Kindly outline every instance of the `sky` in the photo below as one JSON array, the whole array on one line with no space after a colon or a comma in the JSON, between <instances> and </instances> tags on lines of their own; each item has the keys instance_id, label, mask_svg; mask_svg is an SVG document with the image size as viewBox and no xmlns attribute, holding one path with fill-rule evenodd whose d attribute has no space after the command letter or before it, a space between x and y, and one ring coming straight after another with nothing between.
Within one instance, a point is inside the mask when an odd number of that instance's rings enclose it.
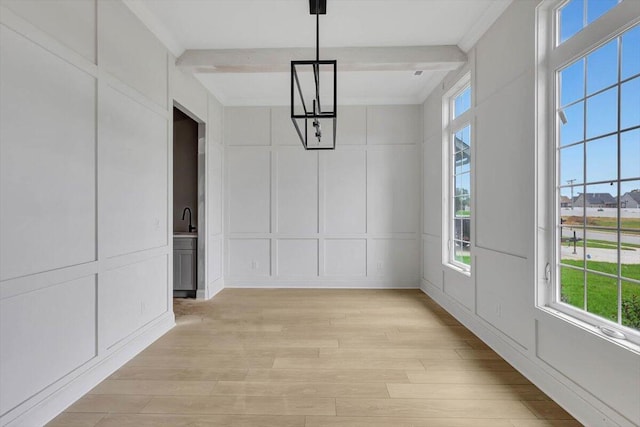
<instances>
[{"instance_id":1,"label":"sky","mask_svg":"<svg viewBox=\"0 0 640 427\"><path fill-rule=\"evenodd\" d=\"M640 127L640 82L640 23L581 59L560 70L558 77L560 90L559 97L560 107L567 120L567 124L560 124L560 147L567 147L560 150L561 173L561 185L567 185L567 181L575 179L574 185L584 183L584 171L586 162L586 183L616 179L618 174L617 155L617 135L606 135L620 130L621 156L621 177L635 179L621 184L621 195L634 189L640 189ZM560 12L560 43L565 41L617 4L618 0L572 0ZM586 192L605 192L617 196L617 188L608 184L587 185ZM574 188L574 196L584 191L584 187ZM562 195L570 195L570 188L562 191ZM617 107L620 94L620 118Z\"/></svg>"}]
</instances>

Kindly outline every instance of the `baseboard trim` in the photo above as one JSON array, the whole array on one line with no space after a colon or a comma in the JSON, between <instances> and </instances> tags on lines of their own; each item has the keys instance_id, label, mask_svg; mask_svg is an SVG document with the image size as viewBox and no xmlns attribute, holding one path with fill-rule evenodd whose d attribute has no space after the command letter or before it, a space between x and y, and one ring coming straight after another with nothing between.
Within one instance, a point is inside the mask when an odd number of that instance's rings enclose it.
<instances>
[{"instance_id":1,"label":"baseboard trim","mask_svg":"<svg viewBox=\"0 0 640 427\"><path fill-rule=\"evenodd\" d=\"M57 382L64 384L56 390L45 395L46 390L37 394L10 412L14 414L23 410L21 414L9 421L4 419L0 420L0 425L5 425L9 427L19 427L45 425L81 397L168 331L175 326L175 318L173 312L169 311L141 329L129 339L127 343L120 345L118 349L95 361L82 373L70 379L65 383L63 378Z\"/></svg>"},{"instance_id":2,"label":"baseboard trim","mask_svg":"<svg viewBox=\"0 0 640 427\"><path fill-rule=\"evenodd\" d=\"M415 282L401 282L379 281L369 280L371 281L345 280L310 280L306 279L298 280L268 280L252 279L248 280L234 279L226 279L224 286L226 288L254 288L275 289L279 288L304 289L369 289L419 289L419 284Z\"/></svg>"},{"instance_id":3,"label":"baseboard trim","mask_svg":"<svg viewBox=\"0 0 640 427\"><path fill-rule=\"evenodd\" d=\"M447 295L440 289L427 281L423 280L420 289L476 335L510 364L584 425L596 425L606 427L633 425L629 421L575 384L567 378L548 368L544 361L535 361L506 341L490 328L485 325L469 310Z\"/></svg>"},{"instance_id":4,"label":"baseboard trim","mask_svg":"<svg viewBox=\"0 0 640 427\"><path fill-rule=\"evenodd\" d=\"M212 298L225 288L225 284L223 278L218 278L218 279L208 284L205 290L198 290L197 293L196 298L199 299L207 300Z\"/></svg>"}]
</instances>

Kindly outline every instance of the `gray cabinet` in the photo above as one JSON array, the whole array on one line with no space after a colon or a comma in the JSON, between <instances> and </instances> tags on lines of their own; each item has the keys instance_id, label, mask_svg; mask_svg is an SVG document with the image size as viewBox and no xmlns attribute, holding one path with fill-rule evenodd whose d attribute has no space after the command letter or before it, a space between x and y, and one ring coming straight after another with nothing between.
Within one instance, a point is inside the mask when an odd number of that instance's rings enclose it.
<instances>
[{"instance_id":1,"label":"gray cabinet","mask_svg":"<svg viewBox=\"0 0 640 427\"><path fill-rule=\"evenodd\" d=\"M173 291L195 291L197 288L197 239L193 238L174 238L173 253L173 265L174 269L173 278L174 280Z\"/></svg>"}]
</instances>

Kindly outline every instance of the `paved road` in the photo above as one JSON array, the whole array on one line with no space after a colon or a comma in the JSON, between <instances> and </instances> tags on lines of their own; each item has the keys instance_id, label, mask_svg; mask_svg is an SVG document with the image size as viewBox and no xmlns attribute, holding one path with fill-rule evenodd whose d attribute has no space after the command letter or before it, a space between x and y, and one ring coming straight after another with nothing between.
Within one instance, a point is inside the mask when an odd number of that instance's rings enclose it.
<instances>
[{"instance_id":1,"label":"paved road","mask_svg":"<svg viewBox=\"0 0 640 427\"><path fill-rule=\"evenodd\" d=\"M590 239L601 240L615 242L617 241L617 235L613 233L599 231L589 230L587 234ZM582 229L578 228L574 228L569 226L563 226L562 235L564 237L573 237L573 231L576 231L576 238L584 239ZM640 235L636 234L622 234L621 239L622 243L628 243L640 245Z\"/></svg>"},{"instance_id":2,"label":"paved road","mask_svg":"<svg viewBox=\"0 0 640 427\"><path fill-rule=\"evenodd\" d=\"M604 262L617 263L617 250L611 249L587 248L587 259L594 261L600 261ZM563 244L561 250L561 259L569 259L582 260L584 255L583 253L584 249L580 247L576 247L576 254L573 254L573 244L569 247L565 244ZM640 250L630 251L625 250L620 252L622 264L640 264Z\"/></svg>"}]
</instances>

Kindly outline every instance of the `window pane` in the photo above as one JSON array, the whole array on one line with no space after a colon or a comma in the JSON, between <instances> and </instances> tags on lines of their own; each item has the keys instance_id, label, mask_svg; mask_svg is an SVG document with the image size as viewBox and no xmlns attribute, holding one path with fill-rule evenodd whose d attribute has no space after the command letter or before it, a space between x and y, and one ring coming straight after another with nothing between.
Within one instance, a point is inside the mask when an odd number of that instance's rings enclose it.
<instances>
[{"instance_id":1,"label":"window pane","mask_svg":"<svg viewBox=\"0 0 640 427\"><path fill-rule=\"evenodd\" d=\"M469 244L461 241L456 240L454 243L454 259L459 262L466 265L470 265L471 260L469 248Z\"/></svg>"},{"instance_id":2,"label":"window pane","mask_svg":"<svg viewBox=\"0 0 640 427\"><path fill-rule=\"evenodd\" d=\"M459 116L468 110L469 110L471 103L471 87L466 88L461 94L456 97L454 101L454 113L453 117L455 118Z\"/></svg>"},{"instance_id":3,"label":"window pane","mask_svg":"<svg viewBox=\"0 0 640 427\"><path fill-rule=\"evenodd\" d=\"M584 248L585 257L589 269L595 271L617 275L618 255L618 237L615 230L609 231L597 229L586 229L584 236L583 241L579 242L580 246ZM609 215L612 220L616 219L617 213L615 208L604 208L610 210L610 212L605 212L604 215Z\"/></svg>"},{"instance_id":4,"label":"window pane","mask_svg":"<svg viewBox=\"0 0 640 427\"><path fill-rule=\"evenodd\" d=\"M617 322L618 316L618 294L617 279L607 277L591 273L587 273L587 311L615 322Z\"/></svg>"},{"instance_id":5,"label":"window pane","mask_svg":"<svg viewBox=\"0 0 640 427\"><path fill-rule=\"evenodd\" d=\"M584 102L580 102L562 110L566 119L566 123L561 122L560 135L560 145L565 145L584 140Z\"/></svg>"},{"instance_id":6,"label":"window pane","mask_svg":"<svg viewBox=\"0 0 640 427\"><path fill-rule=\"evenodd\" d=\"M587 182L593 182L609 180L617 180L618 173L617 154L617 136L614 135L593 140L586 143Z\"/></svg>"},{"instance_id":7,"label":"window pane","mask_svg":"<svg viewBox=\"0 0 640 427\"><path fill-rule=\"evenodd\" d=\"M617 205L616 199L617 195L617 184L610 184L586 185L586 194L580 194L575 203L576 206L585 206L587 209L587 225L597 227L617 227L615 217L611 219L603 219L602 210L598 209L615 208Z\"/></svg>"},{"instance_id":8,"label":"window pane","mask_svg":"<svg viewBox=\"0 0 640 427\"><path fill-rule=\"evenodd\" d=\"M461 217L469 217L470 213L470 197L466 195L462 195L454 198L454 216L458 218Z\"/></svg>"},{"instance_id":9,"label":"window pane","mask_svg":"<svg viewBox=\"0 0 640 427\"><path fill-rule=\"evenodd\" d=\"M638 25L623 34L622 39L621 78L625 79L640 73L640 25Z\"/></svg>"},{"instance_id":10,"label":"window pane","mask_svg":"<svg viewBox=\"0 0 640 427\"><path fill-rule=\"evenodd\" d=\"M571 221L566 221L561 227L561 259L563 263L582 267L584 259L583 241L584 239L584 227L581 225L583 221L581 215L575 219L575 224L571 224ZM570 260L573 262L564 262Z\"/></svg>"},{"instance_id":11,"label":"window pane","mask_svg":"<svg viewBox=\"0 0 640 427\"><path fill-rule=\"evenodd\" d=\"M560 157L561 179L560 185L566 185L579 184L583 182L584 178L583 169L584 171L584 143L579 144L560 149Z\"/></svg>"},{"instance_id":12,"label":"window pane","mask_svg":"<svg viewBox=\"0 0 640 427\"><path fill-rule=\"evenodd\" d=\"M590 24L618 4L618 0L588 0L587 7L587 24Z\"/></svg>"},{"instance_id":13,"label":"window pane","mask_svg":"<svg viewBox=\"0 0 640 427\"><path fill-rule=\"evenodd\" d=\"M470 195L470 173L459 175L455 177L455 196Z\"/></svg>"},{"instance_id":14,"label":"window pane","mask_svg":"<svg viewBox=\"0 0 640 427\"><path fill-rule=\"evenodd\" d=\"M464 150L466 151L461 151L455 154L455 174L459 174L471 171L470 170L470 150Z\"/></svg>"},{"instance_id":15,"label":"window pane","mask_svg":"<svg viewBox=\"0 0 640 427\"><path fill-rule=\"evenodd\" d=\"M580 185L581 186L575 186L562 188L561 195L561 208L564 199L567 209L565 210L561 210L561 223L567 230L572 227L581 227L584 223L583 212L582 207L578 205L579 201L578 198L584 191L584 186Z\"/></svg>"},{"instance_id":16,"label":"window pane","mask_svg":"<svg viewBox=\"0 0 640 427\"><path fill-rule=\"evenodd\" d=\"M587 99L586 138L593 138L605 134L613 132L617 130L617 87L613 88Z\"/></svg>"},{"instance_id":17,"label":"window pane","mask_svg":"<svg viewBox=\"0 0 640 427\"><path fill-rule=\"evenodd\" d=\"M454 137L455 147L456 152L468 149L470 146L471 141L470 132L470 126L466 126L466 127L456 132Z\"/></svg>"},{"instance_id":18,"label":"window pane","mask_svg":"<svg viewBox=\"0 0 640 427\"><path fill-rule=\"evenodd\" d=\"M560 291L560 300L577 308L584 309L584 298L585 294L584 279L584 271L561 266L560 279L561 284Z\"/></svg>"},{"instance_id":19,"label":"window pane","mask_svg":"<svg viewBox=\"0 0 640 427\"><path fill-rule=\"evenodd\" d=\"M640 177L640 129L636 129L636 130L624 132L620 134L621 142L621 179Z\"/></svg>"},{"instance_id":20,"label":"window pane","mask_svg":"<svg viewBox=\"0 0 640 427\"><path fill-rule=\"evenodd\" d=\"M621 211L621 227L625 229L622 233L622 241L630 243L640 243L640 180L630 181L622 182L620 186L621 202L621 208L624 207ZM640 252L638 256L640 259Z\"/></svg>"},{"instance_id":21,"label":"window pane","mask_svg":"<svg viewBox=\"0 0 640 427\"><path fill-rule=\"evenodd\" d=\"M640 284L630 282L626 281L622 281L621 285L622 289L622 324L629 327L640 330Z\"/></svg>"},{"instance_id":22,"label":"window pane","mask_svg":"<svg viewBox=\"0 0 640 427\"><path fill-rule=\"evenodd\" d=\"M584 20L584 5L583 0L572 0L559 10L560 38L560 43L564 42L582 29Z\"/></svg>"},{"instance_id":23,"label":"window pane","mask_svg":"<svg viewBox=\"0 0 640 427\"><path fill-rule=\"evenodd\" d=\"M614 84L618 81L618 72L617 68L618 64L618 56L617 46L618 40L617 38L596 50L587 56L587 95L591 94Z\"/></svg>"},{"instance_id":24,"label":"window pane","mask_svg":"<svg viewBox=\"0 0 640 427\"><path fill-rule=\"evenodd\" d=\"M624 129L640 125L640 77L638 77L621 85L621 129Z\"/></svg>"},{"instance_id":25,"label":"window pane","mask_svg":"<svg viewBox=\"0 0 640 427\"><path fill-rule=\"evenodd\" d=\"M563 106L578 100L584 97L584 65L585 61L584 58L565 68L565 69L560 72L561 104Z\"/></svg>"}]
</instances>

